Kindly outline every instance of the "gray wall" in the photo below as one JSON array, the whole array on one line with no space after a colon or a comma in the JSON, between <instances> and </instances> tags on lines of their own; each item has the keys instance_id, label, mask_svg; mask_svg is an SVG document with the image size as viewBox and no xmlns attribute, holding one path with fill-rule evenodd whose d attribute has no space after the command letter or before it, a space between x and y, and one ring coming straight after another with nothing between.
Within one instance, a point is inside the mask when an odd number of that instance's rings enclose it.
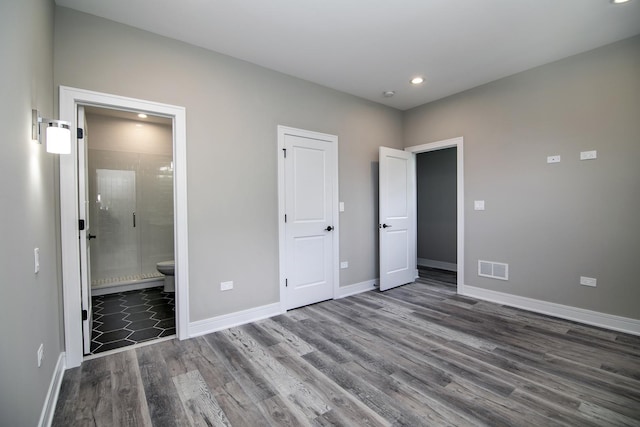
<instances>
[{"instance_id":1,"label":"gray wall","mask_svg":"<svg viewBox=\"0 0 640 427\"><path fill-rule=\"evenodd\" d=\"M457 148L449 148L430 152L420 153L416 156L417 194L417 258L454 264L457 262Z\"/></svg>"},{"instance_id":2,"label":"gray wall","mask_svg":"<svg viewBox=\"0 0 640 427\"><path fill-rule=\"evenodd\" d=\"M506 78L408 111L404 117L404 145L409 146L460 136L464 137L465 171L465 268L467 285L623 316L640 319L640 289L637 279L640 233L638 214L640 208L640 37L635 37ZM476 273L478 259L510 263L509 282L479 278ZM595 289L578 285L580 276L596 277L599 283ZM598 150L598 160L580 162L579 153L586 150ZM473 200L486 200L486 211L473 211ZM561 164L546 164L546 156L562 155Z\"/></svg>"},{"instance_id":3,"label":"gray wall","mask_svg":"<svg viewBox=\"0 0 640 427\"><path fill-rule=\"evenodd\" d=\"M60 296L61 288L59 279L57 250L59 246L56 196L57 156L46 153L44 146L31 141L31 108L39 108L45 117L53 116L53 34L54 6L51 0L0 1L0 95L0 127L2 131L2 154L0 158L0 204L2 211L0 225L0 255L2 302L0 319L0 426L33 426L37 425L58 357L62 349ZM34 274L34 247L40 248L40 273ZM44 343L44 357L42 366L38 369L36 353L40 343Z\"/></svg>"},{"instance_id":4,"label":"gray wall","mask_svg":"<svg viewBox=\"0 0 640 427\"><path fill-rule=\"evenodd\" d=\"M377 216L375 164L379 145L402 148L402 117L398 111L222 55L89 15L58 7L56 13L54 86L64 85L184 106L187 112L187 157L188 164L190 300L191 322L267 304L278 301L277 124L339 135L340 200L345 202L345 212L340 215L340 259L349 261L349 269L341 270L340 283L344 286L378 277L376 260ZM220 293L220 281L234 280L234 291Z\"/></svg>"}]
</instances>

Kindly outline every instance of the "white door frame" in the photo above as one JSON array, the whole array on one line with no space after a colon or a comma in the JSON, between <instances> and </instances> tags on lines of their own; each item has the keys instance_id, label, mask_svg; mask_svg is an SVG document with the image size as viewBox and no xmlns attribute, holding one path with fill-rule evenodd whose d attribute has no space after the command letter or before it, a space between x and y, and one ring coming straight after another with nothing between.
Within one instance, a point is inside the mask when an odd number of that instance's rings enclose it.
<instances>
[{"instance_id":1,"label":"white door frame","mask_svg":"<svg viewBox=\"0 0 640 427\"><path fill-rule=\"evenodd\" d=\"M464 168L463 136L449 139L405 148L406 151L416 154L450 148L457 148L457 267L457 294L464 294L465 272L464 256L465 252L464 247ZM416 249L417 247L417 234L416 236Z\"/></svg>"},{"instance_id":2,"label":"white door frame","mask_svg":"<svg viewBox=\"0 0 640 427\"><path fill-rule=\"evenodd\" d=\"M277 152L278 160L278 210L279 251L280 311L284 313L287 307L286 300L287 296L285 280L287 276L286 265L286 242L284 217L286 213L285 204L286 197L285 188L285 165L283 151L285 144L285 135L289 134L305 138L331 141L332 149L336 150L334 157L335 161L333 179L333 205L332 220L334 228L333 245L333 299L337 297L340 285L339 280L339 213L338 208L339 204L338 159L338 136L278 125L277 129L278 141L278 148Z\"/></svg>"},{"instance_id":3,"label":"white door frame","mask_svg":"<svg viewBox=\"0 0 640 427\"><path fill-rule=\"evenodd\" d=\"M59 101L59 111L60 119L73 123L73 128L77 128L76 105L87 105L149 113L173 119L174 192L174 212L176 304L176 331L179 339L188 338L189 307L188 278L188 231L187 198L186 147L186 109L182 107L63 86L60 86ZM79 366L83 359L80 280L80 258L78 234L78 198L77 145L72 143L71 155L60 155L60 206L63 298L66 368Z\"/></svg>"}]
</instances>

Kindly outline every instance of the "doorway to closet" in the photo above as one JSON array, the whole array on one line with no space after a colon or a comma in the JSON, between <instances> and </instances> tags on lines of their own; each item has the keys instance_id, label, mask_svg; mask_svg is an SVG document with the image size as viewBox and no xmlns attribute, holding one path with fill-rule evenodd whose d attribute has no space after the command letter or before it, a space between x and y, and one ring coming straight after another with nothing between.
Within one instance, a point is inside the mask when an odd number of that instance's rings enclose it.
<instances>
[{"instance_id":1,"label":"doorway to closet","mask_svg":"<svg viewBox=\"0 0 640 427\"><path fill-rule=\"evenodd\" d=\"M417 217L417 265L420 277L434 277L454 285L457 268L457 147L452 147L444 149L419 153L416 156Z\"/></svg>"}]
</instances>

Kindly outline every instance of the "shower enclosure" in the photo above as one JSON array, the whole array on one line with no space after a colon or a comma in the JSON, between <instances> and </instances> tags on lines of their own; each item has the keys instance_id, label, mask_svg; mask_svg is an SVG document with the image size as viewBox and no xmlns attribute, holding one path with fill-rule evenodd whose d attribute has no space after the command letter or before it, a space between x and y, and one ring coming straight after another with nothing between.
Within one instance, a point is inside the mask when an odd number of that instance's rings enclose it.
<instances>
[{"instance_id":1,"label":"shower enclosure","mask_svg":"<svg viewBox=\"0 0 640 427\"><path fill-rule=\"evenodd\" d=\"M173 163L171 155L114 151L88 148L89 204L90 231L96 238L91 240L91 289L106 288L157 281L163 277L156 269L156 263L174 259L173 176Z\"/></svg>"}]
</instances>

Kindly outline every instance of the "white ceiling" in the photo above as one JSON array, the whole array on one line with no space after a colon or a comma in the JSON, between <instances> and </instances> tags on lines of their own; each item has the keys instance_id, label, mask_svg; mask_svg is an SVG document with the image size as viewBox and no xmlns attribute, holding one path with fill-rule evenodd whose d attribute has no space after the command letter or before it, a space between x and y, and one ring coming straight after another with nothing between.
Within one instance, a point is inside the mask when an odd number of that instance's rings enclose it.
<instances>
[{"instance_id":1,"label":"white ceiling","mask_svg":"<svg viewBox=\"0 0 640 427\"><path fill-rule=\"evenodd\" d=\"M613 5L610 0L178 0L56 0L57 4L183 41L386 105L404 110L540 65L635 35L640 33L640 0L634 0L622 5ZM417 75L424 75L427 83L412 87L408 80ZM387 90L396 91L395 97L385 98L381 93Z\"/></svg>"}]
</instances>

